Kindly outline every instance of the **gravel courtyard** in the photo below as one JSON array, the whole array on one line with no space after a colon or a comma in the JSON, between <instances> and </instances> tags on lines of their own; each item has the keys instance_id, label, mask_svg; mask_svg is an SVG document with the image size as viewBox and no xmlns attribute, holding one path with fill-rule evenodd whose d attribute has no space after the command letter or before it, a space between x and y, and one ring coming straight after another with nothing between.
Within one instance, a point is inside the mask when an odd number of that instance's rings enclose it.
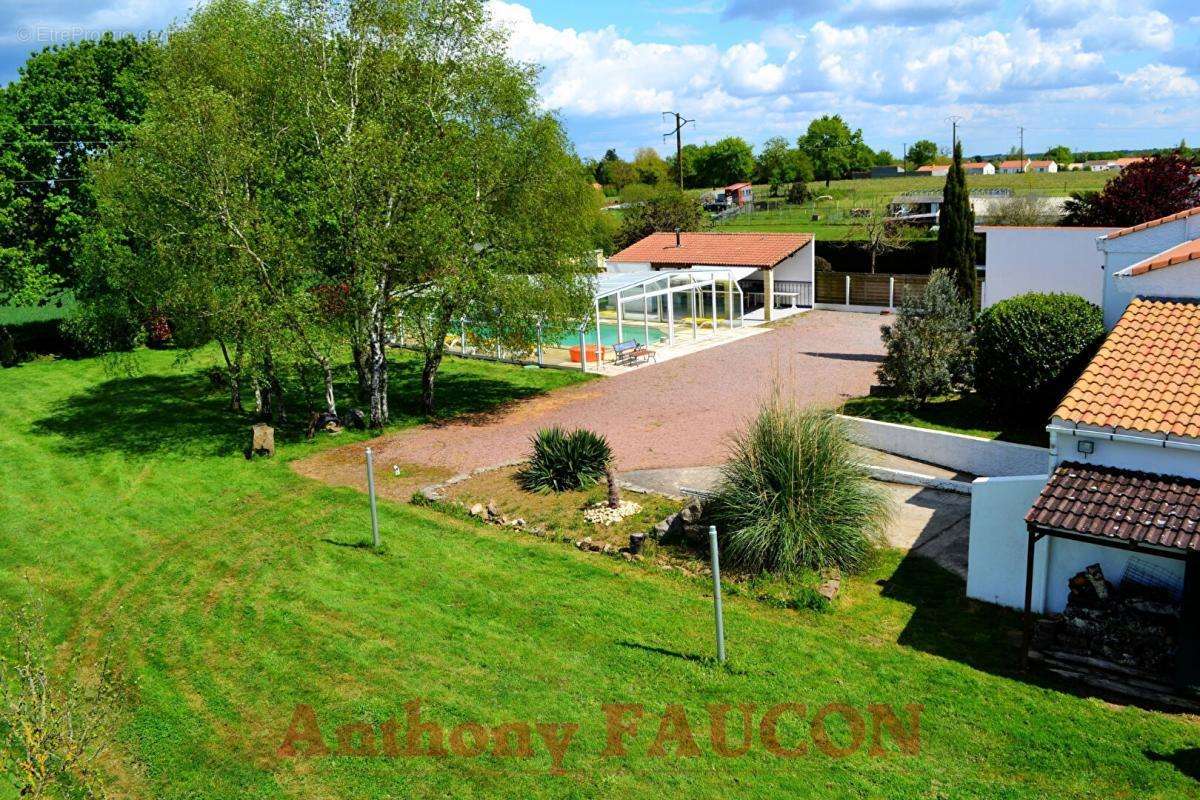
<instances>
[{"instance_id":1,"label":"gravel courtyard","mask_svg":"<svg viewBox=\"0 0 1200 800\"><path fill-rule=\"evenodd\" d=\"M879 330L884 318L874 315L817 310L783 322L774 330L617 376L592 381L528 401L486 418L404 430L373 441L379 464L417 464L455 474L521 457L532 432L552 424L591 428L606 435L613 446L620 470L711 465L722 461L727 438L775 386L806 404L832 405L868 390L882 354ZM362 444L357 444L351 458L336 449L296 465L301 473L338 483L359 483ZM335 474L348 469L345 482Z\"/></svg>"}]
</instances>

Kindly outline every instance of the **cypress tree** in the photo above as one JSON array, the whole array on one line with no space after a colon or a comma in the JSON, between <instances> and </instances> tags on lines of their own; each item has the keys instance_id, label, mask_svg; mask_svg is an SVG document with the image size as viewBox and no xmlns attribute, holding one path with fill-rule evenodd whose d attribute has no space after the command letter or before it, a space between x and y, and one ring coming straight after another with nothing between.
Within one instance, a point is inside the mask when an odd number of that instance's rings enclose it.
<instances>
[{"instance_id":1,"label":"cypress tree","mask_svg":"<svg viewBox=\"0 0 1200 800\"><path fill-rule=\"evenodd\" d=\"M976 286L975 244L974 235L974 214L971 208L965 173L962 164L962 143L955 143L953 162L946 179L939 216L938 251L941 268L948 270L953 277L959 294L963 299L973 300Z\"/></svg>"}]
</instances>

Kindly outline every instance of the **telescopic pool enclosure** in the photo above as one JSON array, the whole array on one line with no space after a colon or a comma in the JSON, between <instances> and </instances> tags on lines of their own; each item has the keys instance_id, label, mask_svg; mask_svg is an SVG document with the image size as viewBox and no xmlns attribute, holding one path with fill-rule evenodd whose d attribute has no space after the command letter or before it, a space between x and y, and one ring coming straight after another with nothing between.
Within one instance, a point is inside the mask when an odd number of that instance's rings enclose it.
<instances>
[{"instance_id":1,"label":"telescopic pool enclosure","mask_svg":"<svg viewBox=\"0 0 1200 800\"><path fill-rule=\"evenodd\" d=\"M456 320L446 341L447 351L456 355L521 364L597 371L607 362L613 362L617 343L645 348L653 346L665 347L717 338L744 326L745 296L738 282L751 271L742 267L620 272L604 272L592 277L592 311L576 323L553 328L539 326L535 341L527 348L514 349L504 344L485 327L466 317ZM406 347L404 325L399 325L395 344Z\"/></svg>"}]
</instances>

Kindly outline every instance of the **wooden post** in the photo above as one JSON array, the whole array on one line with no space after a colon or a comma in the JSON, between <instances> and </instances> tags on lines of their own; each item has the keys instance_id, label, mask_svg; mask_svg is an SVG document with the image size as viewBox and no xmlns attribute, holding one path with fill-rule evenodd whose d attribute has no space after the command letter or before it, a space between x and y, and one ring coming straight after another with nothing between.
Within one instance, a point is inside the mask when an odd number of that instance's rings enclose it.
<instances>
[{"instance_id":1,"label":"wooden post","mask_svg":"<svg viewBox=\"0 0 1200 800\"><path fill-rule=\"evenodd\" d=\"M1033 569L1034 565L1035 546L1039 536L1032 531L1028 532L1026 567L1026 577L1024 603L1022 656L1021 667L1023 671L1028 671L1029 656L1032 640L1033 617L1032 612Z\"/></svg>"},{"instance_id":2,"label":"wooden post","mask_svg":"<svg viewBox=\"0 0 1200 800\"><path fill-rule=\"evenodd\" d=\"M764 271L764 322L771 322L773 318L774 296L774 284L773 271L769 269Z\"/></svg>"}]
</instances>

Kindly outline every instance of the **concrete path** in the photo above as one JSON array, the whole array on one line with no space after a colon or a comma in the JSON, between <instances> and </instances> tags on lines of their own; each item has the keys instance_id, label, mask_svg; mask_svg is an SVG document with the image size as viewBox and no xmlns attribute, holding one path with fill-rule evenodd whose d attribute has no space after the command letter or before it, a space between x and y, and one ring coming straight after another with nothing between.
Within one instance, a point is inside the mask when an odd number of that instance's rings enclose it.
<instances>
[{"instance_id":1,"label":"concrete path","mask_svg":"<svg viewBox=\"0 0 1200 800\"><path fill-rule=\"evenodd\" d=\"M786 321L771 331L610 378L595 380L514 405L505 412L439 426L425 426L388 435L372 442L378 463L408 463L464 472L518 458L527 450L530 434L552 424L589 428L607 435L622 470L714 464L723 460L727 438L775 387L802 403L831 406L868 391L883 353L880 337L881 318L875 315L814 310ZM309 459L300 471L319 475L323 468ZM337 449L315 459L339 459Z\"/></svg>"}]
</instances>

